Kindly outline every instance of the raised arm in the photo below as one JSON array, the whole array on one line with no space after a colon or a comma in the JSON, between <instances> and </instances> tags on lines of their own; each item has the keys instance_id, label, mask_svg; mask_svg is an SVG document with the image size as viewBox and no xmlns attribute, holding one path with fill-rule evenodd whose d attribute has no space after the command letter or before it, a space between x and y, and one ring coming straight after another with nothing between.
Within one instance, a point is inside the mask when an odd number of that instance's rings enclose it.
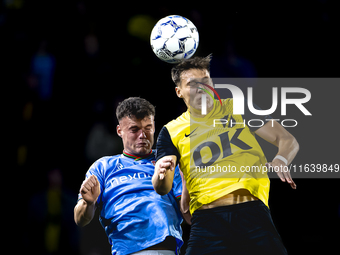
<instances>
[{"instance_id":1,"label":"raised arm","mask_svg":"<svg viewBox=\"0 0 340 255\"><path fill-rule=\"evenodd\" d=\"M155 166L155 171L152 179L152 183L155 190L158 194L163 195L167 194L171 190L174 176L174 170L177 164L177 160L179 160L179 155L177 150L173 143L170 135L165 125L161 130L158 137L156 146L157 150L156 157L157 162Z\"/></svg>"},{"instance_id":2,"label":"raised arm","mask_svg":"<svg viewBox=\"0 0 340 255\"><path fill-rule=\"evenodd\" d=\"M155 190L158 194L163 195L169 193L172 188L172 185L174 177L174 173L175 165L177 157L173 155L168 155L170 156L165 156L158 160L155 166L155 170L154 174L152 178L152 183Z\"/></svg>"},{"instance_id":3,"label":"raised arm","mask_svg":"<svg viewBox=\"0 0 340 255\"><path fill-rule=\"evenodd\" d=\"M82 227L90 223L92 220L94 216L96 208L96 202L98 197L100 193L100 185L95 175L91 175L90 177L85 180L81 186L80 191L80 193L82 197L78 202L74 209L74 219L77 225Z\"/></svg>"},{"instance_id":4,"label":"raised arm","mask_svg":"<svg viewBox=\"0 0 340 255\"><path fill-rule=\"evenodd\" d=\"M296 155L299 149L299 145L295 137L291 134L283 127L276 121L270 121L256 131L255 133L267 141L278 147L278 152L277 154L278 158L273 158L272 162L268 162L268 167L275 167L280 170L277 173L279 177L283 182L287 181L293 189L296 189L296 185L292 179L287 167L283 168L288 165L292 162ZM280 159L280 156L284 158ZM288 161L286 163L284 159Z\"/></svg>"}]
</instances>

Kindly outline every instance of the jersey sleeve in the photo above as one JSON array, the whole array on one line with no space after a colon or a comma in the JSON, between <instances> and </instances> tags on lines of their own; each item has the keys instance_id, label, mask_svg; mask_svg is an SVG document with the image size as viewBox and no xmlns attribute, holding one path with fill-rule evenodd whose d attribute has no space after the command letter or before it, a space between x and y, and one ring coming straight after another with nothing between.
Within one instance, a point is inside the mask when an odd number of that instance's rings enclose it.
<instances>
[{"instance_id":1,"label":"jersey sleeve","mask_svg":"<svg viewBox=\"0 0 340 255\"><path fill-rule=\"evenodd\" d=\"M99 196L98 197L97 201L97 205L101 203L104 184L103 167L99 159L98 161L97 161L91 165L91 166L88 170L85 176L85 180L91 176L91 175L95 175L97 178L99 182L101 191ZM80 193L78 195L78 201L83 198L82 197Z\"/></svg>"},{"instance_id":2,"label":"jersey sleeve","mask_svg":"<svg viewBox=\"0 0 340 255\"><path fill-rule=\"evenodd\" d=\"M180 157L180 156L177 149L174 145L173 143L170 135L167 128L164 126L161 130L158 137L156 146L157 150L156 155L156 161L157 161L163 157L165 156L174 155L177 157L177 162L179 161Z\"/></svg>"}]
</instances>

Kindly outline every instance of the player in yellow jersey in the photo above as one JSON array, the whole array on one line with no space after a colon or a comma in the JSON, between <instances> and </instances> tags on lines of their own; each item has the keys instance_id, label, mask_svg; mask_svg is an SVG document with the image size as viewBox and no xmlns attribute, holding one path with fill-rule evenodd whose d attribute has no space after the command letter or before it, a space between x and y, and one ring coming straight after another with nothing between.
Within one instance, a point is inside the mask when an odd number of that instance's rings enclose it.
<instances>
[{"instance_id":1,"label":"player in yellow jersey","mask_svg":"<svg viewBox=\"0 0 340 255\"><path fill-rule=\"evenodd\" d=\"M289 183L292 188L296 190L296 185L292 179L286 167L295 157L299 148L297 141L287 130L274 120L269 121L260 128L254 128L247 126L245 120L247 116L233 115L233 100L229 99L215 101L208 95L213 93L209 70L211 57L202 58L197 57L182 61L172 69L172 78L176 86L176 93L178 97L183 98L188 110L180 116L163 127L158 137L157 144L157 162L152 180L155 190L162 195L166 194L171 190L175 167L178 163L184 175L183 189L187 189L187 198L183 196L182 203L184 210L189 207L192 218L192 226L186 254L193 255L200 254L288 254L272 221L268 205L268 200L270 183L265 166L276 169L278 175L283 182ZM263 152L255 137L255 134L278 147L278 152L276 156L271 162L267 162ZM262 116L263 120L268 120L271 116ZM202 107L207 109L204 115ZM203 107L203 97L205 97L205 104ZM256 119L262 118L256 115Z\"/></svg>"}]
</instances>

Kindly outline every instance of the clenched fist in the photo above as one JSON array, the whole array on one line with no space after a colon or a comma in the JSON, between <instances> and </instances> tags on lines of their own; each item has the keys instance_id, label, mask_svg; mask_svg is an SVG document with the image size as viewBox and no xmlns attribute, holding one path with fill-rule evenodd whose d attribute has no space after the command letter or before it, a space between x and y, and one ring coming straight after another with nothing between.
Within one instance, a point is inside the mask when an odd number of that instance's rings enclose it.
<instances>
[{"instance_id":1,"label":"clenched fist","mask_svg":"<svg viewBox=\"0 0 340 255\"><path fill-rule=\"evenodd\" d=\"M172 172L175 168L175 164L173 159L171 158L163 157L163 158L158 161L160 162L157 162L158 166L156 169L158 169L158 171L159 179L162 180L164 179L167 173L167 171L171 170Z\"/></svg>"},{"instance_id":2,"label":"clenched fist","mask_svg":"<svg viewBox=\"0 0 340 255\"><path fill-rule=\"evenodd\" d=\"M80 188L80 193L82 197L88 204L92 204L96 202L99 195L101 191L99 182L96 176L94 175L92 175L84 181L83 182Z\"/></svg>"}]
</instances>

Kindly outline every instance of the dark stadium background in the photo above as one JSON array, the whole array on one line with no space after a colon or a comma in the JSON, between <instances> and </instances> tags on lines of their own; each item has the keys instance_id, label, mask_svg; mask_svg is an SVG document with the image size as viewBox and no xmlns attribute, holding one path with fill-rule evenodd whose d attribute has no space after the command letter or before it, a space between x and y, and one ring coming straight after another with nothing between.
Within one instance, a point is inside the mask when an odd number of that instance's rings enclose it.
<instances>
[{"instance_id":1,"label":"dark stadium background","mask_svg":"<svg viewBox=\"0 0 340 255\"><path fill-rule=\"evenodd\" d=\"M200 42L196 55L203 56L213 53L211 77L339 77L339 11L334 2L325 0L301 1L237 1L184 3L180 1L160 1L155 4L135 4L128 1L81 1L3 0L0 4L0 53L2 97L2 121L5 152L3 156L4 172L10 186L5 197L13 203L6 212L14 224L10 232L17 244L10 249L42 254L110 254L110 248L105 234L96 217L90 225L82 229L78 228L73 221L73 207L76 203L78 190L89 166L100 156L121 153L121 143L115 132L116 123L114 111L118 102L130 96L144 97L156 106L156 136L162 126L185 111L184 103L176 97L170 75L171 65L158 60L150 48L149 39L150 32L155 22L166 15L177 14L187 17L198 27ZM274 221L290 254L319 254L337 250L340 224L339 213L338 179L295 179L298 186L296 191L274 178L271 185L270 205ZM334 87L332 94L322 97L322 87L319 95L312 95L312 100L318 98L319 107L334 107L334 113L315 118L315 125L310 129L298 132L288 129L299 141L301 150L296 161L316 150L320 150L320 163L339 163L336 146L339 141L337 113L340 104L337 98L338 88ZM189 227L184 224L184 240L188 239ZM334 161L322 162L322 158ZM230 59L237 60L236 66Z\"/></svg>"}]
</instances>

